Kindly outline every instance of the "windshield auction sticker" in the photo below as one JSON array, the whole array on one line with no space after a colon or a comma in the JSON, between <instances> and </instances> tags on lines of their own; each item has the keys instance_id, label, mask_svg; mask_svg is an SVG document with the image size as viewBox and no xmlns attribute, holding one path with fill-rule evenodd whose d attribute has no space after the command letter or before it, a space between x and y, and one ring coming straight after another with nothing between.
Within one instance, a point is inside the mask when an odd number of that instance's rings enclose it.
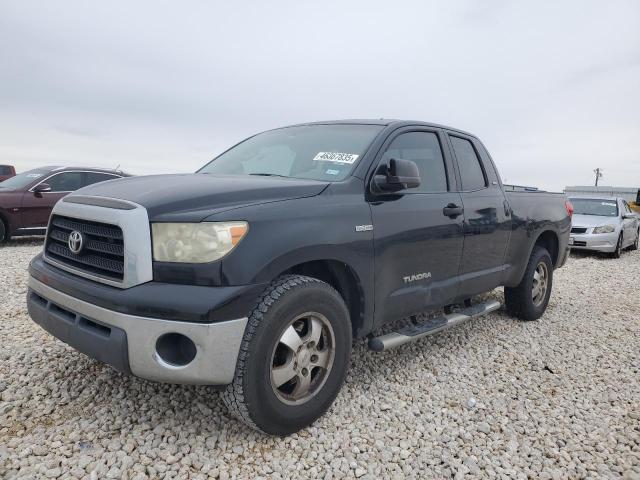
<instances>
[{"instance_id":1,"label":"windshield auction sticker","mask_svg":"<svg viewBox=\"0 0 640 480\"><path fill-rule=\"evenodd\" d=\"M342 153L332 152L320 152L312 159L315 161L325 161L342 164L353 164L359 156L355 154Z\"/></svg>"}]
</instances>

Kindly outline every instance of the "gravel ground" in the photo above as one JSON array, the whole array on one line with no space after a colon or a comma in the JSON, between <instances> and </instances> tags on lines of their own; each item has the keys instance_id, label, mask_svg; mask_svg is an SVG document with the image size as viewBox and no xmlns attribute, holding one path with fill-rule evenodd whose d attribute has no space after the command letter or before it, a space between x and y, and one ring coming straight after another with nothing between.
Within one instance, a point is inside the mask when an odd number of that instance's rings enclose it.
<instances>
[{"instance_id":1,"label":"gravel ground","mask_svg":"<svg viewBox=\"0 0 640 480\"><path fill-rule=\"evenodd\" d=\"M523 323L500 311L434 337L381 354L369 352L363 339L355 344L348 380L331 411L313 426L287 438L264 437L230 418L215 391L208 387L163 385L125 376L78 353L42 331L29 318L25 309L26 265L41 247L39 241L22 239L0 248L0 339L0 478L343 478L487 478L640 478L640 252L626 253L620 261L588 255L573 255L568 265L556 273L556 286L549 309L542 321Z\"/></svg>"}]
</instances>

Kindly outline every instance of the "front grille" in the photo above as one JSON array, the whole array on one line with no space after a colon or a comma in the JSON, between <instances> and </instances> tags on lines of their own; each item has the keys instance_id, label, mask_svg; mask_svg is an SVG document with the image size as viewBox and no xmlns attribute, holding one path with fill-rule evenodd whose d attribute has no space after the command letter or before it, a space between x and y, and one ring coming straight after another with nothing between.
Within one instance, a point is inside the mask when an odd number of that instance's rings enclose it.
<instances>
[{"instance_id":1,"label":"front grille","mask_svg":"<svg viewBox=\"0 0 640 480\"><path fill-rule=\"evenodd\" d=\"M124 246L122 229L118 226L80 219L54 215L51 220L47 235L45 247L46 256L50 259L78 270L112 280L122 281L124 276ZM69 236L74 231L81 232L83 239L83 249L78 253L73 253L69 247Z\"/></svg>"},{"instance_id":2,"label":"front grille","mask_svg":"<svg viewBox=\"0 0 640 480\"><path fill-rule=\"evenodd\" d=\"M583 241L574 241L573 246L578 246L583 247L587 246L587 242Z\"/></svg>"},{"instance_id":3,"label":"front grille","mask_svg":"<svg viewBox=\"0 0 640 480\"><path fill-rule=\"evenodd\" d=\"M583 234L587 232L587 228L579 227L574 227L571 229L571 233L579 234Z\"/></svg>"}]
</instances>

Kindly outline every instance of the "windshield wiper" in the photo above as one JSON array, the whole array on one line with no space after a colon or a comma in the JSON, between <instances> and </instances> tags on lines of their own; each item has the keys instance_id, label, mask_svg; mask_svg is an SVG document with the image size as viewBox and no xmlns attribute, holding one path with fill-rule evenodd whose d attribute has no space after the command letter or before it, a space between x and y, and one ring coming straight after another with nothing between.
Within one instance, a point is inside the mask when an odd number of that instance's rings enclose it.
<instances>
[{"instance_id":1,"label":"windshield wiper","mask_svg":"<svg viewBox=\"0 0 640 480\"><path fill-rule=\"evenodd\" d=\"M285 178L291 178L284 175L277 174L271 173L251 173L248 175L257 176L271 176Z\"/></svg>"}]
</instances>

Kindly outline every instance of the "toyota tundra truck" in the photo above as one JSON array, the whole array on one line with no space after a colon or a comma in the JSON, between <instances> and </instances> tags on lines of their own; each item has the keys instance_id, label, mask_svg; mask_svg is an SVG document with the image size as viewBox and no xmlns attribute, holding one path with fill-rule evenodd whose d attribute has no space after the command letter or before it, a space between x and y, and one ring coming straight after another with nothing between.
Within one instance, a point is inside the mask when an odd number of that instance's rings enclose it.
<instances>
[{"instance_id":1,"label":"toyota tundra truck","mask_svg":"<svg viewBox=\"0 0 640 480\"><path fill-rule=\"evenodd\" d=\"M125 178L83 188L57 202L50 218L43 251L30 262L27 304L31 318L48 332L76 349L123 372L154 381L219 386L229 411L247 424L269 434L286 435L311 424L331 406L345 379L354 338L368 337L369 348L379 352L427 336L501 307L497 300L476 301L478 295L503 286L506 310L523 321L541 318L551 295L554 269L563 265L568 254L572 207L563 194L520 191L506 192L492 158L477 137L456 129L416 121L354 120L303 124L275 129L252 136L222 153L196 173ZM393 322L384 335L375 335L383 325Z\"/></svg>"}]
</instances>

